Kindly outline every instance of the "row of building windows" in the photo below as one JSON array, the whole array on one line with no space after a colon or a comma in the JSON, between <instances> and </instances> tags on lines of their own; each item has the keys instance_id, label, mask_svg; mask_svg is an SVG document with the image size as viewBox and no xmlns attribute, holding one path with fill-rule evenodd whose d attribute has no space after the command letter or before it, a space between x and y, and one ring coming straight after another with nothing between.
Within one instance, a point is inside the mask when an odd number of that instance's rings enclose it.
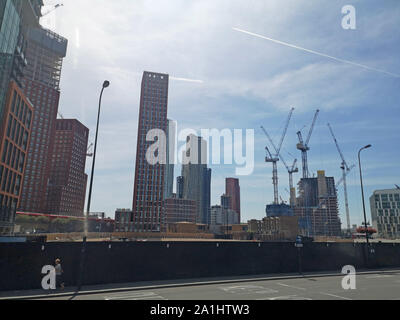
<instances>
[{"instance_id":1,"label":"row of building windows","mask_svg":"<svg viewBox=\"0 0 400 320\"><path fill-rule=\"evenodd\" d=\"M9 140L5 138L4 147L2 158L2 163L20 172L21 173L23 172L25 157L25 153L23 152L19 149L15 145L8 141Z\"/></svg>"}]
</instances>

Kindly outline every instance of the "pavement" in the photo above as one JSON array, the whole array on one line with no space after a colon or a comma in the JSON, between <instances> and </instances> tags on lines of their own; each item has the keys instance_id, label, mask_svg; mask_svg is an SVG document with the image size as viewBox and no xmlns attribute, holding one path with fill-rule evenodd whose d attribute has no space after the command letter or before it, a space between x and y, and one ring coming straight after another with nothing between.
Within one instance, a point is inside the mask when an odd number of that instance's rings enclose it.
<instances>
[{"instance_id":1,"label":"pavement","mask_svg":"<svg viewBox=\"0 0 400 320\"><path fill-rule=\"evenodd\" d=\"M73 288L67 288L63 291L49 291L39 290L0 292L0 300L16 300L20 299L29 300L173 300L177 301L190 300L324 300L400 300L400 270L396 269L357 271L355 290L343 290L342 285L342 280L345 275L337 272L325 273L308 273L303 275L295 274L267 275L198 279L191 279L168 281L158 281L92 286L84 286L78 295Z\"/></svg>"}]
</instances>

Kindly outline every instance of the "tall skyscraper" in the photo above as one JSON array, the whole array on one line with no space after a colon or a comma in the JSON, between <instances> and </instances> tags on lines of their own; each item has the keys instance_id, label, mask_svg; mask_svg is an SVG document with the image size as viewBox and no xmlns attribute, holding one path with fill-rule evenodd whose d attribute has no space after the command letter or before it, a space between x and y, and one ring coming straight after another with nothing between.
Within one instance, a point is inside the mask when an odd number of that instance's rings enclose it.
<instances>
[{"instance_id":1,"label":"tall skyscraper","mask_svg":"<svg viewBox=\"0 0 400 320\"><path fill-rule=\"evenodd\" d=\"M144 72L142 80L139 116L136 158L135 178L133 202L133 213L132 217L133 221L134 231L161 231L163 223L163 203L165 190L166 164L151 164L147 161L146 156L147 151L154 141L146 141L146 136L149 131L153 129L161 129L167 136L168 126L167 112L168 110L168 97L169 75L151 72Z\"/></svg>"},{"instance_id":2,"label":"tall skyscraper","mask_svg":"<svg viewBox=\"0 0 400 320\"><path fill-rule=\"evenodd\" d=\"M40 11L43 4L41 0L0 0L0 125L0 150L5 158L0 166L2 183L5 183L0 201L0 234L12 234L16 209L20 200L20 193L21 181L24 177L26 157L26 148L28 148L31 127L32 105L26 98L25 94L20 89L27 61L25 57L27 45L27 34L30 29L39 26ZM9 153L13 158L8 158Z\"/></svg>"},{"instance_id":3,"label":"tall skyscraper","mask_svg":"<svg viewBox=\"0 0 400 320\"><path fill-rule=\"evenodd\" d=\"M240 194L240 190L239 179L231 178L226 178L226 188L225 193L226 195L231 197L230 209L231 209L238 213L239 217L239 221L241 221L241 213Z\"/></svg>"},{"instance_id":4,"label":"tall skyscraper","mask_svg":"<svg viewBox=\"0 0 400 320\"><path fill-rule=\"evenodd\" d=\"M187 199L196 200L198 203L197 223L210 224L210 204L211 182L211 169L207 168L207 142L203 139L194 135L188 135L187 140L186 151L184 155L184 163L182 166L183 188L183 198Z\"/></svg>"},{"instance_id":5,"label":"tall skyscraper","mask_svg":"<svg viewBox=\"0 0 400 320\"><path fill-rule=\"evenodd\" d=\"M54 141L54 146L51 159L49 182L46 200L46 213L72 216L83 216L87 181L87 176L85 173L89 129L75 119L57 119Z\"/></svg>"},{"instance_id":6,"label":"tall skyscraper","mask_svg":"<svg viewBox=\"0 0 400 320\"><path fill-rule=\"evenodd\" d=\"M28 63L23 81L23 90L34 106L34 115L30 146L28 152L27 164L20 205L20 210L30 212L46 212L46 196L49 179L53 148L56 122L58 110L60 94L60 90L59 86L63 59L66 55L68 41L64 38L53 32L40 27L31 29L28 34L28 46L26 57Z\"/></svg>"}]
</instances>

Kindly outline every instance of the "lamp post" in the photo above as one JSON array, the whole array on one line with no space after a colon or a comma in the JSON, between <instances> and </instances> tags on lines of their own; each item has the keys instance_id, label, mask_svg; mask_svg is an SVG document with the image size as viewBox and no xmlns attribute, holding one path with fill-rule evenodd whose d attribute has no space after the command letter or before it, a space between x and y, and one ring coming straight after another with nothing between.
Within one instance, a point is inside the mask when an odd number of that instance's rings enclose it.
<instances>
[{"instance_id":1,"label":"lamp post","mask_svg":"<svg viewBox=\"0 0 400 320\"><path fill-rule=\"evenodd\" d=\"M78 286L77 291L80 291L82 283L82 279L84 268L84 261L86 249L86 245L88 232L88 218L90 213L90 209L92 192L94 173L97 149L98 133L100 117L102 97L105 88L109 87L110 82L106 80L103 84L99 99L98 113L96 130L94 150L93 157L91 173L91 177L89 186L89 190L87 206L84 223L84 234L81 252L80 271L78 277Z\"/></svg>"},{"instance_id":2,"label":"lamp post","mask_svg":"<svg viewBox=\"0 0 400 320\"><path fill-rule=\"evenodd\" d=\"M360 155L362 151L371 147L371 145L369 144L359 150L358 155L359 166L360 174L361 191L362 195L363 212L364 216L365 235L366 239L367 253L367 257L366 255L367 261L367 263L368 265L369 243L367 228L367 222L365 206L364 191L363 186L362 171Z\"/></svg>"}]
</instances>

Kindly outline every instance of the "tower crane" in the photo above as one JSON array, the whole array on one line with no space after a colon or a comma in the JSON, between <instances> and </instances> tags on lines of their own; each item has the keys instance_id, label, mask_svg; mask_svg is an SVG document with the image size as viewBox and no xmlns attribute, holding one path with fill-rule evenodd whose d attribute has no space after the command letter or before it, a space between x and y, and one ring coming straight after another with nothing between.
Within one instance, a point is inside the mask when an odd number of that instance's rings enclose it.
<instances>
[{"instance_id":1,"label":"tower crane","mask_svg":"<svg viewBox=\"0 0 400 320\"><path fill-rule=\"evenodd\" d=\"M307 138L305 142L304 142L301 131L297 132L298 138L299 138L299 142L297 145L297 149L301 151L302 153L302 162L303 178L308 178L309 176L308 164L307 153L310 149L309 145L310 139L316 123L320 110L317 110L314 116L314 118L310 129Z\"/></svg>"},{"instance_id":2,"label":"tower crane","mask_svg":"<svg viewBox=\"0 0 400 320\"><path fill-rule=\"evenodd\" d=\"M346 213L347 225L347 229L350 230L351 228L350 220L349 207L348 198L347 187L346 178L347 174L356 166L349 167L346 162L343 154L340 148L331 126L328 122L328 126L335 143L338 151L340 155L342 161L341 165L342 173L342 177L341 181L343 181L344 190L345 204Z\"/></svg>"},{"instance_id":3,"label":"tower crane","mask_svg":"<svg viewBox=\"0 0 400 320\"><path fill-rule=\"evenodd\" d=\"M299 172L299 170L297 166L297 159L295 159L291 167L289 167L284 159L281 154L280 152L278 155L280 159L286 168L288 172L289 176L289 183L290 193L289 191L290 197L290 205L293 206L295 205L295 199L296 195L295 194L295 190L293 182L293 173L295 173ZM263 130L269 141L274 148L277 153L278 151L273 142L267 131L266 131L264 127L261 127Z\"/></svg>"},{"instance_id":4,"label":"tower crane","mask_svg":"<svg viewBox=\"0 0 400 320\"><path fill-rule=\"evenodd\" d=\"M267 146L265 148L267 154L265 158L265 162L268 163L272 163L273 165L273 176L272 181L273 179L274 193L274 204L279 204L278 195L278 180L277 167L277 163L279 160L279 158L272 155Z\"/></svg>"},{"instance_id":5,"label":"tower crane","mask_svg":"<svg viewBox=\"0 0 400 320\"><path fill-rule=\"evenodd\" d=\"M268 163L272 162L273 166L273 175L274 197L274 204L279 204L278 185L278 180L277 163L280 157L283 162L285 161L280 156L280 151L283 144L284 139L286 135L290 120L294 111L294 107L290 111L286 124L284 128L282 136L279 143L278 147L276 147L269 135L263 126L261 126L261 128L267 137L269 141L275 150L276 153L274 155L269 151L268 147L266 147L267 155L265 161Z\"/></svg>"},{"instance_id":6,"label":"tower crane","mask_svg":"<svg viewBox=\"0 0 400 320\"><path fill-rule=\"evenodd\" d=\"M336 188L337 190L343 181L343 175L336 183ZM346 178L352 169L353 170L356 166L357 165L353 165L349 167L349 171L346 171Z\"/></svg>"},{"instance_id":7,"label":"tower crane","mask_svg":"<svg viewBox=\"0 0 400 320\"><path fill-rule=\"evenodd\" d=\"M58 8L64 6L62 3L61 4L57 4L55 5L50 9L41 15L41 17L47 16L49 14L54 11Z\"/></svg>"}]
</instances>

